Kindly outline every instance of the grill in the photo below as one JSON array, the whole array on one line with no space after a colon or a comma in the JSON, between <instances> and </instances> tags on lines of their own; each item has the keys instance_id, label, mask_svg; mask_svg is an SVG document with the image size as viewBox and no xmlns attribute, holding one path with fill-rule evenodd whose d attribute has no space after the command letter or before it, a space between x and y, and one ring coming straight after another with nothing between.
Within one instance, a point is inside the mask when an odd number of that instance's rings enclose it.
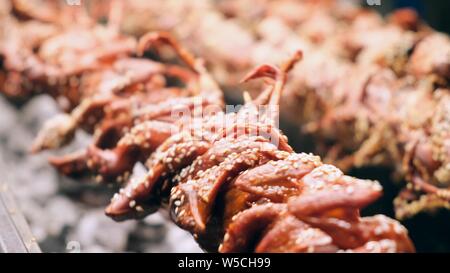
<instances>
[{"instance_id":1,"label":"grill","mask_svg":"<svg viewBox=\"0 0 450 273\"><path fill-rule=\"evenodd\" d=\"M7 183L2 181L0 184L0 253L39 253L40 249L34 238L24 217L17 206L12 193Z\"/></svg>"}]
</instances>

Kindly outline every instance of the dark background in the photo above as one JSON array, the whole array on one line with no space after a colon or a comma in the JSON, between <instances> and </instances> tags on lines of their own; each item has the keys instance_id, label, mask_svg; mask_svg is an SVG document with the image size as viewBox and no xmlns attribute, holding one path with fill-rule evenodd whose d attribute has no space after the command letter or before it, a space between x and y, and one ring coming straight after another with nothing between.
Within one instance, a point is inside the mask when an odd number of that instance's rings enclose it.
<instances>
[{"instance_id":1,"label":"dark background","mask_svg":"<svg viewBox=\"0 0 450 273\"><path fill-rule=\"evenodd\" d=\"M434 28L438 30L443 32L450 33L450 0L381 0L381 6L370 6L370 7L378 10L384 14L388 13L393 10L398 8L409 7L414 8L426 22ZM367 1L366 0L362 0L363 5L368 6Z\"/></svg>"}]
</instances>

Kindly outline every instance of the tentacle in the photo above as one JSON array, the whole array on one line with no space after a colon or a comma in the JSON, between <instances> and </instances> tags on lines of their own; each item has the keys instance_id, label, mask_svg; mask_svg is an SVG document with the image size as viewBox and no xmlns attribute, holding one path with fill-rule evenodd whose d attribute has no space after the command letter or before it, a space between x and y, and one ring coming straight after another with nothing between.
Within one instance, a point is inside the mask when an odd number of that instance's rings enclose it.
<instances>
[{"instance_id":1,"label":"tentacle","mask_svg":"<svg viewBox=\"0 0 450 273\"><path fill-rule=\"evenodd\" d=\"M259 237L277 218L280 215L286 212L287 208L285 204L275 204L269 203L264 205L255 206L236 215L234 221L230 224L224 237L224 239L218 251L225 253L236 252L249 252L253 251L255 239Z\"/></svg>"},{"instance_id":2,"label":"tentacle","mask_svg":"<svg viewBox=\"0 0 450 273\"><path fill-rule=\"evenodd\" d=\"M55 167L59 172L65 175L73 177L82 177L87 175L90 171L88 164L89 156L85 150L80 150L82 151L75 152L71 154L58 157L56 156L51 156L49 159L49 163Z\"/></svg>"},{"instance_id":3,"label":"tentacle","mask_svg":"<svg viewBox=\"0 0 450 273\"><path fill-rule=\"evenodd\" d=\"M175 77L188 86L193 84L197 79L196 75L188 69L176 65L164 64L150 60L131 58L119 59L114 64L114 70L124 76L124 82L121 84L115 84L118 86L113 89L116 92L123 90L128 86L130 86L145 82L150 80L158 75L163 75L169 77Z\"/></svg>"},{"instance_id":4,"label":"tentacle","mask_svg":"<svg viewBox=\"0 0 450 273\"><path fill-rule=\"evenodd\" d=\"M339 251L339 249L333 242L332 238L322 230L312 227L293 216L289 215L278 219L273 225L262 237L255 249L255 252L263 253L272 252L287 252L304 253L308 252L331 253Z\"/></svg>"},{"instance_id":5,"label":"tentacle","mask_svg":"<svg viewBox=\"0 0 450 273\"><path fill-rule=\"evenodd\" d=\"M93 119L96 120L104 116L103 109L107 104L111 102L111 98L95 98L91 99L86 99L69 114L60 114L49 120L45 124L38 134L32 145L31 152L36 153L43 150L59 148L68 143L72 140L78 127L89 122L96 123Z\"/></svg>"},{"instance_id":6,"label":"tentacle","mask_svg":"<svg viewBox=\"0 0 450 273\"><path fill-rule=\"evenodd\" d=\"M278 105L280 100L282 91L286 82L287 74L293 68L296 63L302 59L303 55L302 51L296 51L289 59L282 64L280 68L275 67L270 65L263 65L255 69L245 76L241 82L246 82L250 80L266 77L271 79L275 81L274 88L269 101L269 105Z\"/></svg>"},{"instance_id":7,"label":"tentacle","mask_svg":"<svg viewBox=\"0 0 450 273\"><path fill-rule=\"evenodd\" d=\"M407 236L407 232L405 228L393 220L381 215L378 215L373 217L367 217L356 223L347 222L344 220L333 218L325 218L311 217L299 218L303 221L314 227L319 228L324 231L332 237L334 242L342 249L351 249L356 248L359 252L371 245L368 242L378 242L388 240L390 243L390 250L384 250L390 252L414 252L415 250L413 244ZM370 253L370 248L368 249Z\"/></svg>"},{"instance_id":8,"label":"tentacle","mask_svg":"<svg viewBox=\"0 0 450 273\"><path fill-rule=\"evenodd\" d=\"M196 59L191 53L180 45L169 33L163 32L150 32L143 36L139 41L137 49L138 55L142 56L149 47L156 44L161 43L171 46L183 62L193 71L197 73L199 77L198 84L198 94L207 97L218 105L222 105L223 101L223 93L216 82L212 78L205 67L204 61L200 59Z\"/></svg>"},{"instance_id":9,"label":"tentacle","mask_svg":"<svg viewBox=\"0 0 450 273\"><path fill-rule=\"evenodd\" d=\"M161 185L157 186L165 178L172 180L171 176L175 174L185 167L191 164L193 160L205 153L209 149L209 144L204 141L198 141L187 135L175 135L167 139L148 160L149 164L148 168L149 172L143 177L139 179L129 181L126 187L118 194L114 196L110 204L106 209L106 214L111 217L117 220L122 220L130 218L142 217L154 211L152 207L148 205L149 201L154 199L156 193L161 194L164 190Z\"/></svg>"},{"instance_id":10,"label":"tentacle","mask_svg":"<svg viewBox=\"0 0 450 273\"><path fill-rule=\"evenodd\" d=\"M373 202L381 196L382 192L382 188L378 183L373 181L356 179L348 176L344 176L340 170L330 165L325 164L315 169L306 176L302 178L305 187L297 198L289 201L291 211L294 215L299 216L303 214L311 215L330 212L338 208L342 210L349 209L359 209Z\"/></svg>"},{"instance_id":11,"label":"tentacle","mask_svg":"<svg viewBox=\"0 0 450 273\"><path fill-rule=\"evenodd\" d=\"M299 195L302 191L304 187L302 180L303 177L308 174L316 168L322 165L320 161L319 157L306 154L286 154L277 161L271 161L265 164L261 165L246 172L241 175L235 180L234 185L241 190L270 200L277 203L286 202L290 196Z\"/></svg>"},{"instance_id":12,"label":"tentacle","mask_svg":"<svg viewBox=\"0 0 450 273\"><path fill-rule=\"evenodd\" d=\"M175 202L171 200L171 206L178 211L177 215L182 215L177 223L185 229L195 232L199 232L204 231L216 198L220 191L229 183L242 172L259 164L263 164L268 161L276 159L282 155L278 151L276 146L266 142L256 142L253 148L242 151L238 154L233 152L223 161L219 164L201 173L202 175L194 179L187 181L176 186L173 195L170 197L175 200L180 200L184 199L192 201L176 205L172 205ZM192 223L196 223L192 227Z\"/></svg>"},{"instance_id":13,"label":"tentacle","mask_svg":"<svg viewBox=\"0 0 450 273\"><path fill-rule=\"evenodd\" d=\"M60 114L45 122L44 126L39 132L32 145L31 150L32 153L37 153L44 150L49 149L53 149L61 147L70 142L74 137L77 124L71 115L65 114Z\"/></svg>"},{"instance_id":14,"label":"tentacle","mask_svg":"<svg viewBox=\"0 0 450 273\"><path fill-rule=\"evenodd\" d=\"M396 218L401 220L409 218L414 216L422 212L433 212L441 208L450 209L450 203L439 196L434 194L421 194L415 191L411 187L410 189L406 188L407 189L402 190L399 195L395 198L394 203L395 212Z\"/></svg>"},{"instance_id":15,"label":"tentacle","mask_svg":"<svg viewBox=\"0 0 450 273\"><path fill-rule=\"evenodd\" d=\"M169 33L163 32L150 32L141 37L138 43L137 50L137 55L142 56L148 48L156 44L161 43L171 46L184 63L190 68L198 73L196 64L197 62L194 56L187 50L180 45Z\"/></svg>"},{"instance_id":16,"label":"tentacle","mask_svg":"<svg viewBox=\"0 0 450 273\"><path fill-rule=\"evenodd\" d=\"M110 149L102 149L94 145L90 145L86 151L80 152L82 158L70 155L58 158L53 156L50 161L58 170L68 176L80 176L78 169L70 166L78 166L79 162L83 161L83 174L94 174L99 182L123 182L125 178L129 175L135 163L139 161L145 161L149 154L165 141L172 134L178 129L170 124L154 121L147 121L134 128L122 138L114 148Z\"/></svg>"},{"instance_id":17,"label":"tentacle","mask_svg":"<svg viewBox=\"0 0 450 273\"><path fill-rule=\"evenodd\" d=\"M117 145L112 149L101 149L93 145L88 148L88 152L89 158L88 165L92 171L102 177L105 182L110 182L114 181L121 182L129 175L135 163L139 161L145 161L147 157L161 145L168 138L177 131L176 127L167 123L155 121L147 121L136 126L119 141Z\"/></svg>"},{"instance_id":18,"label":"tentacle","mask_svg":"<svg viewBox=\"0 0 450 273\"><path fill-rule=\"evenodd\" d=\"M432 146L431 144L417 139L411 142L407 147L403 161L403 167L406 171L406 177L411 184L412 188L417 191L422 191L427 194L434 195L446 202L450 202L450 189L440 188L430 183L434 179L430 174L434 173L439 167L440 163L433 157Z\"/></svg>"}]
</instances>

